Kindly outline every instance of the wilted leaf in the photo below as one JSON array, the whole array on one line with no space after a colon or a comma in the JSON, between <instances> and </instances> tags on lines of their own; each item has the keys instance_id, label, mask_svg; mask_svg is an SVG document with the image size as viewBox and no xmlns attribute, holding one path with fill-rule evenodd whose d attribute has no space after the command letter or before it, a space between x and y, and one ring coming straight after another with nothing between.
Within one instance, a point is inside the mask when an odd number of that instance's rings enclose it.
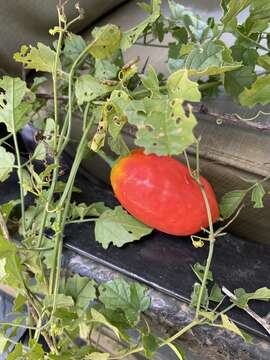
<instances>
[{"instance_id":1,"label":"wilted leaf","mask_svg":"<svg viewBox=\"0 0 270 360\"><path fill-rule=\"evenodd\" d=\"M55 126L55 122L52 118L48 118L47 120L46 118L46 124L43 132L43 136L44 140L40 142L39 142L35 149L33 156L34 159L39 160L45 160L48 154L51 158L53 155L53 135Z\"/></svg>"},{"instance_id":2,"label":"wilted leaf","mask_svg":"<svg viewBox=\"0 0 270 360\"><path fill-rule=\"evenodd\" d=\"M14 164L15 162L15 158L13 154L9 152L7 152L5 148L1 146L0 147L0 182L4 182L9 176L13 169Z\"/></svg>"},{"instance_id":3,"label":"wilted leaf","mask_svg":"<svg viewBox=\"0 0 270 360\"><path fill-rule=\"evenodd\" d=\"M97 219L95 227L95 233L96 241L102 244L103 248L107 249L111 242L114 246L120 247L127 243L133 242L150 233L151 233L152 229L144 224L137 220L126 212L121 206L118 206L113 209L107 210Z\"/></svg>"},{"instance_id":4,"label":"wilted leaf","mask_svg":"<svg viewBox=\"0 0 270 360\"><path fill-rule=\"evenodd\" d=\"M256 81L253 83L250 89L245 88L243 92L239 95L239 101L242 106L245 106L251 108L257 104L267 105L270 101L270 75L266 75L264 76L257 77Z\"/></svg>"},{"instance_id":5,"label":"wilted leaf","mask_svg":"<svg viewBox=\"0 0 270 360\"><path fill-rule=\"evenodd\" d=\"M94 353L87 354L87 358L84 359L91 360L109 360L110 356L110 354L108 353L104 353L92 352Z\"/></svg>"},{"instance_id":6,"label":"wilted leaf","mask_svg":"<svg viewBox=\"0 0 270 360\"><path fill-rule=\"evenodd\" d=\"M266 193L261 183L257 183L255 187L253 188L251 198L252 202L254 202L253 207L256 208L263 208L264 206L263 202L263 198Z\"/></svg>"},{"instance_id":7,"label":"wilted leaf","mask_svg":"<svg viewBox=\"0 0 270 360\"><path fill-rule=\"evenodd\" d=\"M234 293L236 297L237 298L232 300L237 306L243 309L247 306L249 301L252 300L269 301L270 299L270 289L266 287L262 287L264 288L257 289L255 292L251 293L247 293L244 289L240 288L235 290Z\"/></svg>"},{"instance_id":8,"label":"wilted leaf","mask_svg":"<svg viewBox=\"0 0 270 360\"><path fill-rule=\"evenodd\" d=\"M223 219L226 219L230 217L237 210L244 198L247 193L247 190L233 190L233 191L226 193L221 199L219 207L220 207L220 213Z\"/></svg>"},{"instance_id":9,"label":"wilted leaf","mask_svg":"<svg viewBox=\"0 0 270 360\"><path fill-rule=\"evenodd\" d=\"M116 279L114 280L100 285L99 289L100 295L99 299L105 306L107 308L117 310L115 309L120 309L124 312L127 319L131 324L135 324L139 321L140 313L147 310L150 305L150 297L146 293L146 288L138 283L133 283L129 284L122 279Z\"/></svg>"},{"instance_id":10,"label":"wilted leaf","mask_svg":"<svg viewBox=\"0 0 270 360\"><path fill-rule=\"evenodd\" d=\"M246 342L250 342L251 341L251 337L242 330L241 330L237 327L235 323L230 320L227 315L223 314L221 314L222 324L223 327L228 330L238 335L243 338Z\"/></svg>"},{"instance_id":11,"label":"wilted leaf","mask_svg":"<svg viewBox=\"0 0 270 360\"><path fill-rule=\"evenodd\" d=\"M215 283L212 288L210 293L209 300L215 302L219 303L223 298L224 296L219 286Z\"/></svg>"},{"instance_id":12,"label":"wilted leaf","mask_svg":"<svg viewBox=\"0 0 270 360\"><path fill-rule=\"evenodd\" d=\"M198 263L195 263L193 267L192 268L192 269L200 281L202 282L205 270L205 266L204 266L197 262ZM213 281L213 275L211 271L209 271L207 276L207 280L212 281Z\"/></svg>"},{"instance_id":13,"label":"wilted leaf","mask_svg":"<svg viewBox=\"0 0 270 360\"><path fill-rule=\"evenodd\" d=\"M200 101L201 97L201 93L198 89L198 83L190 80L188 78L188 71L186 70L178 70L169 76L167 83L169 94L170 99L179 98L185 101L194 101L192 102Z\"/></svg>"},{"instance_id":14,"label":"wilted leaf","mask_svg":"<svg viewBox=\"0 0 270 360\"><path fill-rule=\"evenodd\" d=\"M74 219L79 219L81 220L87 217L98 217L107 210L109 209L109 208L105 206L103 202L97 202L89 205L87 205L84 203L78 203L80 204L72 203L70 206L70 208L68 216L69 221L76 220Z\"/></svg>"},{"instance_id":15,"label":"wilted leaf","mask_svg":"<svg viewBox=\"0 0 270 360\"><path fill-rule=\"evenodd\" d=\"M37 43L37 47L36 48L30 45L29 46L25 45L22 46L19 53L14 53L14 59L19 62L23 63L26 69L35 69L36 71L53 72L54 63L56 55L56 52L49 47L41 43ZM61 65L59 60L58 63L58 70L61 70Z\"/></svg>"}]
</instances>

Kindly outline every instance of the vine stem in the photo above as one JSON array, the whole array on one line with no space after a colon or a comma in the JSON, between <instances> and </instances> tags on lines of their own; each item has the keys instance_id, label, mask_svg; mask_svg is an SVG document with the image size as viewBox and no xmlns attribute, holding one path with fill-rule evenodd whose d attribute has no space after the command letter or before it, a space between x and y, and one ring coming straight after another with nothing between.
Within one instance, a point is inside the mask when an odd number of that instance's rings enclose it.
<instances>
[{"instance_id":1,"label":"vine stem","mask_svg":"<svg viewBox=\"0 0 270 360\"><path fill-rule=\"evenodd\" d=\"M22 166L20 157L20 153L17 139L15 122L14 111L12 111L11 119L12 125L12 131L14 142L18 168L17 167L17 172L19 180L20 188L20 199L21 205L22 225L22 231L24 237L26 232L25 213L24 190L23 187L23 177ZM11 107L14 108L14 89L12 92L11 103Z\"/></svg>"}]
</instances>

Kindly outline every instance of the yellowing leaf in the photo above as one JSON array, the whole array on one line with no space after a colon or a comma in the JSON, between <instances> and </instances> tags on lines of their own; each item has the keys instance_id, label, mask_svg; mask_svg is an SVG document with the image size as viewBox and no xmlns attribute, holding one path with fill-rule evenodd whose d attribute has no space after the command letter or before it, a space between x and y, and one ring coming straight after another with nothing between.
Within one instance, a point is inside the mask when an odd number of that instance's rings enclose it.
<instances>
[{"instance_id":1,"label":"yellowing leaf","mask_svg":"<svg viewBox=\"0 0 270 360\"><path fill-rule=\"evenodd\" d=\"M188 71L186 70L178 70L169 76L167 83L169 94L170 99L178 98L182 99L184 101L200 101L201 97L201 93L198 89L198 83L192 81L188 79Z\"/></svg>"},{"instance_id":2,"label":"yellowing leaf","mask_svg":"<svg viewBox=\"0 0 270 360\"><path fill-rule=\"evenodd\" d=\"M14 59L19 62L23 63L27 69L34 69L37 71L52 72L53 70L56 54L56 52L49 47L41 43L37 43L37 47L30 46L24 45L22 46L20 52L14 54ZM58 70L61 70L61 66L58 60Z\"/></svg>"},{"instance_id":3,"label":"yellowing leaf","mask_svg":"<svg viewBox=\"0 0 270 360\"><path fill-rule=\"evenodd\" d=\"M246 342L250 342L251 338L250 336L238 328L236 324L229 319L227 315L223 314L221 314L222 324L223 327L228 330L238 335L243 338Z\"/></svg>"},{"instance_id":4,"label":"yellowing leaf","mask_svg":"<svg viewBox=\"0 0 270 360\"><path fill-rule=\"evenodd\" d=\"M92 32L94 39L89 47L89 51L94 58L101 59L109 58L120 48L121 33L119 29L116 25L109 24L99 28L95 28Z\"/></svg>"}]
</instances>

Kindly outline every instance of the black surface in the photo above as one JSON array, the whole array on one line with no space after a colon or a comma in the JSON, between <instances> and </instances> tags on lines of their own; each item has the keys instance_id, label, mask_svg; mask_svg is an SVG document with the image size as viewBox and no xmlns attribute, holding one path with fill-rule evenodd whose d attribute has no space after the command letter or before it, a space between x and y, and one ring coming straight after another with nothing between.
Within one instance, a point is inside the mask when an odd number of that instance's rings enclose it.
<instances>
[{"instance_id":1,"label":"black surface","mask_svg":"<svg viewBox=\"0 0 270 360\"><path fill-rule=\"evenodd\" d=\"M139 241L120 248L111 246L108 250L104 250L94 239L94 224L89 224L69 225L65 232L65 246L83 255L151 286L167 294L184 301L189 301L192 287L196 279L191 269L192 265L197 262L204 263L207 256L207 245L203 248L197 249L193 247L189 238L171 236L155 231L150 235ZM253 291L260 287L269 286L270 260L270 246L244 241L232 235L227 235L217 240L214 254L212 270L216 281L220 286L224 285L231 291L237 288L241 287L248 291ZM81 175L77 184L83 190L82 194L76 196L76 200L90 203L96 201L104 201L106 205L113 207L117 202L108 186L98 183L92 178L87 178ZM264 329L242 310L235 309L230 314L242 327L270 341L270 339ZM14 177L9 181L0 185L1 203L16 197L16 178ZM270 312L270 304L266 302L256 302L251 306L258 314L263 316Z\"/></svg>"}]
</instances>

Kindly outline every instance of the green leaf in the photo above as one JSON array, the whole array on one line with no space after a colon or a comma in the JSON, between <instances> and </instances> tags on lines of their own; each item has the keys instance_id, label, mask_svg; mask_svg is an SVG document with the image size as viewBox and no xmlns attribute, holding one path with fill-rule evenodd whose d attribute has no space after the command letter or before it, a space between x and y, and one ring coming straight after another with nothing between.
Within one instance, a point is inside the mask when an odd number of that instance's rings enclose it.
<instances>
[{"instance_id":1,"label":"green leaf","mask_svg":"<svg viewBox=\"0 0 270 360\"><path fill-rule=\"evenodd\" d=\"M209 321L214 322L216 315L214 312L206 311L202 310L199 312L200 316L204 317L209 320Z\"/></svg>"},{"instance_id":2,"label":"green leaf","mask_svg":"<svg viewBox=\"0 0 270 360\"><path fill-rule=\"evenodd\" d=\"M93 56L97 59L102 59L109 58L120 48L121 33L119 29L116 25L109 24L99 28L95 27L92 33L94 39L88 47L91 54Z\"/></svg>"},{"instance_id":3,"label":"green leaf","mask_svg":"<svg viewBox=\"0 0 270 360\"><path fill-rule=\"evenodd\" d=\"M225 73L225 72L234 70L240 67L242 63L229 63L225 62L223 56L226 49L223 45L218 45L210 41L209 41L201 45L197 44L194 45L188 55L183 59L179 65L180 68L188 70L188 75L191 76L200 76L200 77L213 75Z\"/></svg>"},{"instance_id":4,"label":"green leaf","mask_svg":"<svg viewBox=\"0 0 270 360\"><path fill-rule=\"evenodd\" d=\"M167 344L171 349L174 353L175 353L179 360L184 360L186 359L184 351L182 350L178 344L177 345L173 343L169 343Z\"/></svg>"},{"instance_id":5,"label":"green leaf","mask_svg":"<svg viewBox=\"0 0 270 360\"><path fill-rule=\"evenodd\" d=\"M258 58L258 51L257 53L256 49L248 48L245 47L240 45L235 45L230 48L230 49L232 53L233 60L240 62L244 63L242 64L244 65L254 68L256 64L256 62Z\"/></svg>"},{"instance_id":6,"label":"green leaf","mask_svg":"<svg viewBox=\"0 0 270 360\"><path fill-rule=\"evenodd\" d=\"M88 354L86 358L85 356L85 359L90 360L109 360L110 356L110 354L108 353L102 353L94 352L89 354Z\"/></svg>"},{"instance_id":7,"label":"green leaf","mask_svg":"<svg viewBox=\"0 0 270 360\"><path fill-rule=\"evenodd\" d=\"M14 60L23 63L26 69L35 69L36 71L53 72L54 63L56 55L56 52L49 47L41 43L37 43L37 47L36 48L30 45L29 46L25 45L21 46L20 52L14 54ZM61 64L58 60L58 70L61 70Z\"/></svg>"},{"instance_id":8,"label":"green leaf","mask_svg":"<svg viewBox=\"0 0 270 360\"><path fill-rule=\"evenodd\" d=\"M137 283L128 284L127 282L122 279L117 279L100 285L99 289L100 295L99 300L104 304L106 308L115 310L120 309L124 312L127 319L132 325L136 324L139 320L141 311L145 311L149 308L150 304L150 297L146 293L146 288L143 286Z\"/></svg>"},{"instance_id":9,"label":"green leaf","mask_svg":"<svg viewBox=\"0 0 270 360\"><path fill-rule=\"evenodd\" d=\"M7 222L13 210L20 202L20 200L12 200L8 202L1 205L0 208L5 221L6 222Z\"/></svg>"},{"instance_id":10,"label":"green leaf","mask_svg":"<svg viewBox=\"0 0 270 360\"><path fill-rule=\"evenodd\" d=\"M270 71L270 56L267 54L263 55L262 55L257 58L257 61L258 65L259 65L268 71Z\"/></svg>"},{"instance_id":11,"label":"green leaf","mask_svg":"<svg viewBox=\"0 0 270 360\"><path fill-rule=\"evenodd\" d=\"M65 40L64 44L63 55L63 63L66 67L70 67L78 57L82 51L86 48L86 43L82 36L74 34L75 33L68 33L68 35Z\"/></svg>"},{"instance_id":12,"label":"green leaf","mask_svg":"<svg viewBox=\"0 0 270 360\"><path fill-rule=\"evenodd\" d=\"M115 139L111 137L108 138L108 144L111 150L116 154L122 157L123 156L125 156L129 154L129 152L123 142L125 140L121 141L121 135L120 135Z\"/></svg>"},{"instance_id":13,"label":"green leaf","mask_svg":"<svg viewBox=\"0 0 270 360\"><path fill-rule=\"evenodd\" d=\"M102 84L96 80L93 76L87 74L81 76L77 78L75 85L75 92L77 100L79 105L81 105L85 102L89 102L101 96L103 96L109 93L113 90L113 87Z\"/></svg>"},{"instance_id":14,"label":"green leaf","mask_svg":"<svg viewBox=\"0 0 270 360\"><path fill-rule=\"evenodd\" d=\"M117 78L116 77L120 68L108 60L105 59L101 60L100 59L96 59L95 64L95 78L100 81L101 80L105 80Z\"/></svg>"},{"instance_id":15,"label":"green leaf","mask_svg":"<svg viewBox=\"0 0 270 360\"><path fill-rule=\"evenodd\" d=\"M158 338L154 335L150 333L151 334L146 334L142 336L142 341L144 349L144 353L147 359L151 359L154 354L158 349L159 347L159 343Z\"/></svg>"},{"instance_id":16,"label":"green leaf","mask_svg":"<svg viewBox=\"0 0 270 360\"><path fill-rule=\"evenodd\" d=\"M159 86L159 81L156 73L154 68L150 65L148 65L146 75L142 75L141 78L143 84L145 88L146 88L151 92L152 96L157 97L161 96L160 95Z\"/></svg>"},{"instance_id":17,"label":"green leaf","mask_svg":"<svg viewBox=\"0 0 270 360\"><path fill-rule=\"evenodd\" d=\"M247 193L247 190L234 190L232 191L227 193L221 198L220 205L220 213L223 219L226 219L233 215L236 210L237 210L244 198Z\"/></svg>"},{"instance_id":18,"label":"green leaf","mask_svg":"<svg viewBox=\"0 0 270 360\"><path fill-rule=\"evenodd\" d=\"M136 125L138 129L136 135L135 144L144 148L146 154L153 153L160 155L176 155L181 153L194 142L193 130L197 123L190 106L188 115L185 112L182 105L182 100L178 99L171 101L166 97L164 95L162 99L152 99L146 98L143 100L137 100L131 101L126 110L129 123Z\"/></svg>"},{"instance_id":19,"label":"green leaf","mask_svg":"<svg viewBox=\"0 0 270 360\"><path fill-rule=\"evenodd\" d=\"M95 233L96 241L102 244L103 248L107 249L111 242L112 244L118 247L124 246L122 245L138 240L142 237L150 233L151 233L152 229L144 224L137 220L126 212L121 206L118 206L113 209L107 210L97 219L95 227Z\"/></svg>"},{"instance_id":20,"label":"green leaf","mask_svg":"<svg viewBox=\"0 0 270 360\"><path fill-rule=\"evenodd\" d=\"M223 298L224 296L219 286L215 283L212 288L210 293L209 300L215 302L219 303Z\"/></svg>"},{"instance_id":21,"label":"green leaf","mask_svg":"<svg viewBox=\"0 0 270 360\"><path fill-rule=\"evenodd\" d=\"M226 6L227 10L224 15L221 19L222 23L225 24L235 19L238 14L248 7L251 1L249 0L230 0Z\"/></svg>"},{"instance_id":22,"label":"green leaf","mask_svg":"<svg viewBox=\"0 0 270 360\"><path fill-rule=\"evenodd\" d=\"M239 101L242 106L245 106L251 108L257 104L267 105L270 101L270 75L266 75L264 76L257 77L256 81L253 83L250 89L245 88L243 92L239 95Z\"/></svg>"},{"instance_id":23,"label":"green leaf","mask_svg":"<svg viewBox=\"0 0 270 360\"><path fill-rule=\"evenodd\" d=\"M4 182L9 176L13 169L13 168L15 161L15 156L11 153L6 151L6 150L4 147L0 146L0 182Z\"/></svg>"},{"instance_id":24,"label":"green leaf","mask_svg":"<svg viewBox=\"0 0 270 360\"><path fill-rule=\"evenodd\" d=\"M140 35L141 35L148 25L153 23L157 20L160 15L160 12L161 0L152 0L152 12L145 20L138 24L133 28L127 31L122 34L121 44L120 46L123 51L127 50L129 48L136 42Z\"/></svg>"},{"instance_id":25,"label":"green leaf","mask_svg":"<svg viewBox=\"0 0 270 360\"><path fill-rule=\"evenodd\" d=\"M72 203L70 206L68 217L69 221L77 219L81 220L87 217L98 217L107 210L109 209L109 208L105 206L103 202L98 202L94 203L90 204L92 205L87 205L84 203L78 203L80 204Z\"/></svg>"},{"instance_id":26,"label":"green leaf","mask_svg":"<svg viewBox=\"0 0 270 360\"><path fill-rule=\"evenodd\" d=\"M204 266L197 262L197 264L196 262L192 268L193 271L201 282L202 282L205 270L205 266ZM212 281L213 281L213 275L211 271L208 272L207 280Z\"/></svg>"},{"instance_id":27,"label":"green leaf","mask_svg":"<svg viewBox=\"0 0 270 360\"><path fill-rule=\"evenodd\" d=\"M170 99L179 98L185 101L191 101L196 102L201 100L201 94L198 88L198 83L192 81L188 79L188 71L186 70L178 70L169 76L167 83L169 94Z\"/></svg>"},{"instance_id":28,"label":"green leaf","mask_svg":"<svg viewBox=\"0 0 270 360\"><path fill-rule=\"evenodd\" d=\"M11 353L9 353L6 359L7 360L21 360L21 356L23 355L23 345L21 343L17 343L15 347Z\"/></svg>"},{"instance_id":29,"label":"green leaf","mask_svg":"<svg viewBox=\"0 0 270 360\"><path fill-rule=\"evenodd\" d=\"M269 23L270 19L270 4L268 0L252 0L252 5L250 13L250 17L249 17L253 22L257 22L261 20L268 20Z\"/></svg>"},{"instance_id":30,"label":"green leaf","mask_svg":"<svg viewBox=\"0 0 270 360\"><path fill-rule=\"evenodd\" d=\"M83 309L87 307L91 301L93 301L96 297L95 281L91 280L87 277L80 276L79 274L75 274L73 277L69 277L66 282L64 292L66 296L71 296L76 306Z\"/></svg>"},{"instance_id":31,"label":"green leaf","mask_svg":"<svg viewBox=\"0 0 270 360\"><path fill-rule=\"evenodd\" d=\"M253 207L256 208L263 208L264 206L263 202L263 198L266 193L261 183L257 183L255 187L253 188L251 197L251 201L254 202Z\"/></svg>"},{"instance_id":32,"label":"green leaf","mask_svg":"<svg viewBox=\"0 0 270 360\"><path fill-rule=\"evenodd\" d=\"M201 39L204 32L208 27L208 24L204 21L198 16L194 16L194 14L189 10L183 6L171 0L168 1L171 14L171 19L176 25L178 27L184 26L188 32L192 34L192 37L196 39L194 40L199 40ZM210 34L211 36L211 29L209 29Z\"/></svg>"},{"instance_id":33,"label":"green leaf","mask_svg":"<svg viewBox=\"0 0 270 360\"><path fill-rule=\"evenodd\" d=\"M192 292L191 297L190 307L192 308L196 308L199 298L200 291L202 286L200 283L194 283ZM208 292L206 288L204 288L202 297L201 301L201 305L205 307L208 301Z\"/></svg>"},{"instance_id":34,"label":"green leaf","mask_svg":"<svg viewBox=\"0 0 270 360\"><path fill-rule=\"evenodd\" d=\"M256 79L256 74L254 71L252 66L243 66L243 67L237 70L232 71L228 72L225 73L224 82L224 87L227 93L237 98L242 91L243 91L245 87L250 87L252 84Z\"/></svg>"},{"instance_id":35,"label":"green leaf","mask_svg":"<svg viewBox=\"0 0 270 360\"><path fill-rule=\"evenodd\" d=\"M91 321L95 323L101 324L107 327L112 330L117 337L119 340L120 338L120 332L117 327L113 326L105 317L105 316L93 308L91 308Z\"/></svg>"},{"instance_id":36,"label":"green leaf","mask_svg":"<svg viewBox=\"0 0 270 360\"><path fill-rule=\"evenodd\" d=\"M221 314L222 324L223 327L236 334L243 338L246 342L250 342L251 341L251 337L242 330L239 329L234 322L231 321L227 315L223 314Z\"/></svg>"},{"instance_id":37,"label":"green leaf","mask_svg":"<svg viewBox=\"0 0 270 360\"><path fill-rule=\"evenodd\" d=\"M7 345L9 344L9 340L2 332L1 330L0 335L0 354L2 355L7 349Z\"/></svg>"},{"instance_id":38,"label":"green leaf","mask_svg":"<svg viewBox=\"0 0 270 360\"><path fill-rule=\"evenodd\" d=\"M18 78L14 78L5 76L0 80L0 89L2 89L0 93L0 123L2 122L6 125L8 132L13 132L20 129L24 126L25 122L24 114L30 109L28 104L22 102L23 99L27 91L26 83Z\"/></svg>"},{"instance_id":39,"label":"green leaf","mask_svg":"<svg viewBox=\"0 0 270 360\"><path fill-rule=\"evenodd\" d=\"M74 306L74 302L71 296L67 296L63 294L57 294L56 297L56 308L61 308L61 307L65 308L72 307ZM46 296L43 301L44 306L47 308L51 308L53 307L54 297L53 295L46 295Z\"/></svg>"},{"instance_id":40,"label":"green leaf","mask_svg":"<svg viewBox=\"0 0 270 360\"><path fill-rule=\"evenodd\" d=\"M247 307L249 301L252 300L269 301L270 299L270 289L266 287L262 287L264 288L257 289L255 292L251 293L247 293L244 289L240 288L235 290L234 293L236 297L237 298L232 300L237 306L243 309Z\"/></svg>"}]
</instances>

